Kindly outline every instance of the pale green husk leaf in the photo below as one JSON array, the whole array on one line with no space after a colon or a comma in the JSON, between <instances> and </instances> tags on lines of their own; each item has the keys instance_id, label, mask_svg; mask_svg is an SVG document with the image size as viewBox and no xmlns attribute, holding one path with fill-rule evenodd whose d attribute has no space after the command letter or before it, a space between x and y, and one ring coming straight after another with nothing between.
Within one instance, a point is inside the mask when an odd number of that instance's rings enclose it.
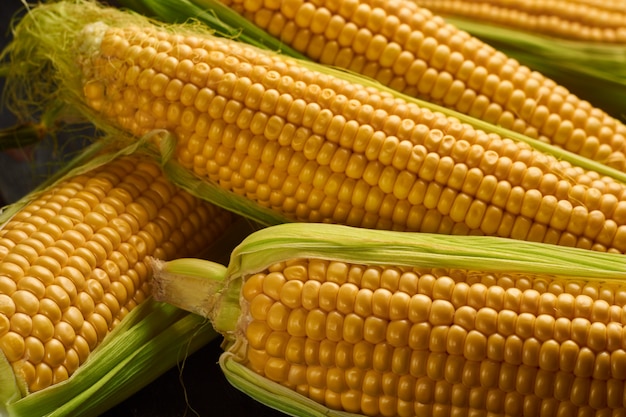
<instances>
[{"instance_id":1,"label":"pale green husk leaf","mask_svg":"<svg viewBox=\"0 0 626 417\"><path fill-rule=\"evenodd\" d=\"M260 230L252 234L234 249L228 269L228 276L235 279L265 268L270 264L298 256L334 259L351 262L365 262L383 265L417 265L425 267L462 268L484 271L503 271L598 280L626 280L626 263L622 254L606 253L575 248L489 236L452 236L436 234L400 232L355 228L341 225L290 223Z\"/></svg>"}]
</instances>

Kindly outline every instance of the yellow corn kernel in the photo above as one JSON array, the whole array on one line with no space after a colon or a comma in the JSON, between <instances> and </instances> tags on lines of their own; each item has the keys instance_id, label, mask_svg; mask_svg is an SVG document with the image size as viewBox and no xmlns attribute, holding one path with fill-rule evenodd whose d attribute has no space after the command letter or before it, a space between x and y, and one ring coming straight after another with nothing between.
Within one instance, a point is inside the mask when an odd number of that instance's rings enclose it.
<instances>
[{"instance_id":1,"label":"yellow corn kernel","mask_svg":"<svg viewBox=\"0 0 626 417\"><path fill-rule=\"evenodd\" d=\"M104 116L138 136L161 126L172 130L179 136L176 152L178 161L185 167L223 187L298 221L342 223L359 227L460 234L482 234L626 253L625 185L532 149L527 145L477 130L441 114L432 112L380 90L310 70L299 63L238 43L202 35L175 36L146 27L147 37L139 28L103 28L98 58L86 63L87 83L106 82L120 90L134 88L125 77L105 78L99 75L112 62L120 66L149 65L135 58L137 51L155 55L158 43L166 39L173 48L162 52L168 59L148 60L150 67L144 69L145 86L138 86L150 101L159 98L151 93L163 79L156 75L180 71L203 75L183 80L183 84L207 93L187 109L198 113L194 127L137 105L137 115L145 124L103 110ZM147 223L137 220L153 207L127 202L130 213L119 214L114 227L119 234L136 233ZM401 2L393 5L405 8L407 18L435 37L441 22L422 9ZM509 91L512 82L501 88L482 66L474 75L468 75L467 81L500 97ZM425 38L419 48L422 56L439 63L446 49L431 38ZM545 92L536 74L518 83L525 90L542 96ZM359 20L373 12L366 3L356 3L358 11L345 17ZM407 27L407 22L396 29L412 44L421 32ZM482 57L487 50L475 40L467 40L466 47ZM489 69L504 58L489 53L484 58ZM383 3L377 4L376 19L390 19ZM534 120L550 118L540 107L528 117ZM186 106L174 95L170 104L179 110ZM94 227L104 227L105 217L94 217ZM118 97L105 95L96 100L116 102ZM186 57L192 53L198 56L193 68ZM130 196L141 191L128 186ZM101 259L107 251L96 251Z\"/></svg>"},{"instance_id":2,"label":"yellow corn kernel","mask_svg":"<svg viewBox=\"0 0 626 417\"><path fill-rule=\"evenodd\" d=\"M168 181L157 164L145 158L132 156L117 159L84 174L65 179L38 194L37 200L27 204L0 229L0 245L9 248L0 258L0 340L0 349L32 393L67 379L86 359L90 353L125 315L145 297L149 288L148 257L163 254L167 239L163 233L156 235L148 226L175 205L181 212L180 218L168 218L168 227L183 234L183 239L175 244L169 257L199 255L230 223L230 214L209 204L189 196ZM124 218L137 222L137 230L119 233L116 224ZM47 221L33 223L36 227L24 229L24 222L45 212ZM154 238L149 250L132 244L143 237ZM184 220L194 218L194 227L184 227ZM63 202L57 202L59 194L70 195ZM63 213L73 213L74 218L68 221ZM81 213L71 211L72 207L80 207Z\"/></svg>"},{"instance_id":3,"label":"yellow corn kernel","mask_svg":"<svg viewBox=\"0 0 626 417\"><path fill-rule=\"evenodd\" d=\"M285 262L271 265L267 270L243 279L242 302L254 306L259 298L267 305L265 317L241 321L249 346L242 363L250 369L333 409L368 415L413 416L429 410L439 415L455 415L449 407L465 412L470 409L509 415L523 415L522 410L536 410L552 417L567 412L596 414L618 412L624 408L623 381L626 377L623 331L624 291L617 283L576 281L566 278L533 277L526 274L365 265L302 258L293 261L300 269L296 281L287 277L294 269ZM318 297L318 301L288 306L274 299L287 290L289 299ZM319 308L327 303L325 285L333 286L334 307ZM361 291L368 291L367 308L359 307ZM305 288L310 281L316 283L318 289L312 296ZM271 322L292 322L287 328L275 329ZM352 271L351 282L346 281L346 271Z\"/></svg>"},{"instance_id":4,"label":"yellow corn kernel","mask_svg":"<svg viewBox=\"0 0 626 417\"><path fill-rule=\"evenodd\" d=\"M621 6L567 0L516 2L497 0L477 2L450 0L446 1L376 0L343 1L335 0L290 2L289 6L278 9L239 0L220 0L253 23L313 60L359 72L401 92L431 101L484 120L547 142L622 170L626 169L626 127L620 121L593 107L550 79L524 66L488 45L453 26L436 14L461 16L529 29L533 31L595 41L622 42L626 41L626 14ZM294 30L282 30L288 26Z\"/></svg>"}]
</instances>

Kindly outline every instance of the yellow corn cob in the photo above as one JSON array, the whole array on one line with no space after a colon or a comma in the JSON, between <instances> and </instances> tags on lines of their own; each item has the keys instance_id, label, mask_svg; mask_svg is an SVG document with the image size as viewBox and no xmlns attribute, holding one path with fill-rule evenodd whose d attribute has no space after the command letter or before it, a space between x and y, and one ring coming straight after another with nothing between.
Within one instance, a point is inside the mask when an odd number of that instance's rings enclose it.
<instances>
[{"instance_id":1,"label":"yellow corn cob","mask_svg":"<svg viewBox=\"0 0 626 417\"><path fill-rule=\"evenodd\" d=\"M498 24L521 29L528 32L541 33L562 38L594 42L617 43L626 43L626 8L622 2L599 2L580 0L522 1L498 0L467 1L453 0L420 0L419 5L443 16L459 16L475 19L479 21Z\"/></svg>"},{"instance_id":2,"label":"yellow corn cob","mask_svg":"<svg viewBox=\"0 0 626 417\"><path fill-rule=\"evenodd\" d=\"M332 409L373 416L603 416L622 416L626 411L624 384L626 380L625 286L619 280L626 271L620 256L606 254L594 259L572 249L524 242L507 243L483 237L447 237L433 240L428 235L359 230L327 225L290 225L277 226L253 234L234 251L228 270L221 272L212 266L201 275L201 264L182 260L156 269L157 298L208 316L225 338L225 352L220 360L227 377L235 383L245 376L247 384L235 385L270 405L298 414L335 416ZM310 404L275 387L268 379L326 406L308 414ZM226 281L199 296L197 286L213 276ZM232 364L233 360L265 378L255 378ZM185 277L192 264L195 272Z\"/></svg>"},{"instance_id":3,"label":"yellow corn cob","mask_svg":"<svg viewBox=\"0 0 626 417\"><path fill-rule=\"evenodd\" d=\"M88 358L90 354L129 311L150 296L150 269L147 263L148 256L171 260L176 257L202 254L208 246L230 223L231 214L196 198L172 185L164 176L157 164L147 158L125 157L110 162L86 173L68 178L39 193L0 229L0 352L11 364L18 379L22 381L31 393L65 380Z\"/></svg>"},{"instance_id":4,"label":"yellow corn cob","mask_svg":"<svg viewBox=\"0 0 626 417\"><path fill-rule=\"evenodd\" d=\"M475 117L550 143L621 170L626 170L626 126L543 75L530 69L476 38L446 22L428 9L429 5L446 4L437 0L425 3L411 0L290 0L284 1L220 0L247 19L288 45L315 61L361 73L406 94L437 103ZM522 4L546 4L539 0ZM599 20L599 25L604 25L607 19ZM195 0L201 6L203 0Z\"/></svg>"},{"instance_id":5,"label":"yellow corn cob","mask_svg":"<svg viewBox=\"0 0 626 417\"><path fill-rule=\"evenodd\" d=\"M137 136L158 128L172 129L178 136L177 158L184 166L226 188L301 221L332 222L365 227L462 234L480 233L606 250L626 251L626 195L623 184L557 161L520 143L490 135L377 90L312 71L295 62L230 41L209 37L172 35L149 29L107 28L99 43L100 48L85 68L84 93L89 105Z\"/></svg>"},{"instance_id":6,"label":"yellow corn cob","mask_svg":"<svg viewBox=\"0 0 626 417\"><path fill-rule=\"evenodd\" d=\"M60 15L65 23L47 27L46 36L58 30L80 53L62 64L67 70L59 82L72 80L67 89L72 90L78 73L86 102L102 120L140 136L157 129L167 129L178 136L175 159L186 168L224 188L297 221L340 223L359 227L458 234L483 234L602 250L626 252L626 195L623 183L533 149L529 145L483 131L378 88L312 69L300 62L238 43L174 27L170 32L137 18L125 26L127 15L117 10L98 9L94 12L83 4L76 9L81 21L93 22L81 32L64 32L70 11ZM36 17L64 4L32 9L29 18L46 28ZM18 28L16 47L21 43Z\"/></svg>"},{"instance_id":7,"label":"yellow corn cob","mask_svg":"<svg viewBox=\"0 0 626 417\"><path fill-rule=\"evenodd\" d=\"M545 279L536 284L534 277L509 273L483 273L471 271L368 265L313 259L292 259L269 267L247 279L241 292L252 316L244 334L248 343L244 364L252 370L331 408L372 416L434 416L455 415L463 410L485 410L496 415L576 415L579 411L609 415L611 409L624 410L624 381L626 377L624 334L624 293L622 287Z\"/></svg>"}]
</instances>

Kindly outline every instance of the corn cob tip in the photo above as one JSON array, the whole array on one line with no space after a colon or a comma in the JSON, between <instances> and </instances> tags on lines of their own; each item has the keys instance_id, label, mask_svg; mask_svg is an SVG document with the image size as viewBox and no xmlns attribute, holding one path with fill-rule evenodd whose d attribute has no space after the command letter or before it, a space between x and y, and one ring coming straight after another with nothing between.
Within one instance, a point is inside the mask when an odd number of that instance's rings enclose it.
<instances>
[{"instance_id":1,"label":"corn cob tip","mask_svg":"<svg viewBox=\"0 0 626 417\"><path fill-rule=\"evenodd\" d=\"M6 81L3 93L3 104L21 120L30 120L55 108L62 102L66 109L68 103L75 103L74 98L80 93L82 74L76 70L77 63L82 66L98 48L107 25L127 22L146 21L145 17L136 14L126 13L92 0L69 0L42 4L31 7L13 26L13 40L0 52L0 60L5 61ZM70 124L85 122L85 115L80 106L67 117L63 115L58 116L57 123L66 122Z\"/></svg>"},{"instance_id":2,"label":"corn cob tip","mask_svg":"<svg viewBox=\"0 0 626 417\"><path fill-rule=\"evenodd\" d=\"M88 56L97 52L101 45L103 37L109 26L102 21L95 22L86 24L82 29L78 38L80 39L77 49L79 55L84 55Z\"/></svg>"}]
</instances>

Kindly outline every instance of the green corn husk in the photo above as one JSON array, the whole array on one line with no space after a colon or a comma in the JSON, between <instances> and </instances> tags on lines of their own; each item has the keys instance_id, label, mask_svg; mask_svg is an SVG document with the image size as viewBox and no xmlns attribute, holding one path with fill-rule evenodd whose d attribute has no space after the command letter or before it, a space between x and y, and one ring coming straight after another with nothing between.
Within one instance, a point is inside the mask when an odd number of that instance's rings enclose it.
<instances>
[{"instance_id":1,"label":"green corn husk","mask_svg":"<svg viewBox=\"0 0 626 417\"><path fill-rule=\"evenodd\" d=\"M453 269L483 272L521 274L530 280L546 278L595 283L617 283L622 286L626 275L626 266L621 255L599 253L535 243L506 240L501 238L470 236L447 236L357 229L338 225L312 224L284 224L263 229L253 233L234 249L227 267L196 259L183 259L156 264L154 278L155 298L209 318L217 331L224 335L224 350L219 363L226 377L232 385L264 404L293 416L327 416L346 417L355 415L343 411L333 410L265 378L246 367L244 359L246 349L245 328L249 320L246 303L240 295L240 291L247 277L265 270L270 265L292 259L309 258L341 261L358 264Z\"/></svg>"},{"instance_id":2,"label":"green corn husk","mask_svg":"<svg viewBox=\"0 0 626 417\"><path fill-rule=\"evenodd\" d=\"M149 298L130 311L90 354L88 359L66 380L30 394L16 377L12 367L0 350L0 417L64 416L98 416L132 395L184 360L190 355L218 336L206 319ZM82 151L65 166L20 200L3 208L0 214L0 226L8 221L23 207L37 197L39 193L65 178L81 174L122 156L138 153L155 154L147 145L147 138L142 138L126 148L110 149L108 140L98 140ZM207 250L212 260L219 261L227 259L230 250L238 240L249 233L249 224L235 224L229 231Z\"/></svg>"}]
</instances>

